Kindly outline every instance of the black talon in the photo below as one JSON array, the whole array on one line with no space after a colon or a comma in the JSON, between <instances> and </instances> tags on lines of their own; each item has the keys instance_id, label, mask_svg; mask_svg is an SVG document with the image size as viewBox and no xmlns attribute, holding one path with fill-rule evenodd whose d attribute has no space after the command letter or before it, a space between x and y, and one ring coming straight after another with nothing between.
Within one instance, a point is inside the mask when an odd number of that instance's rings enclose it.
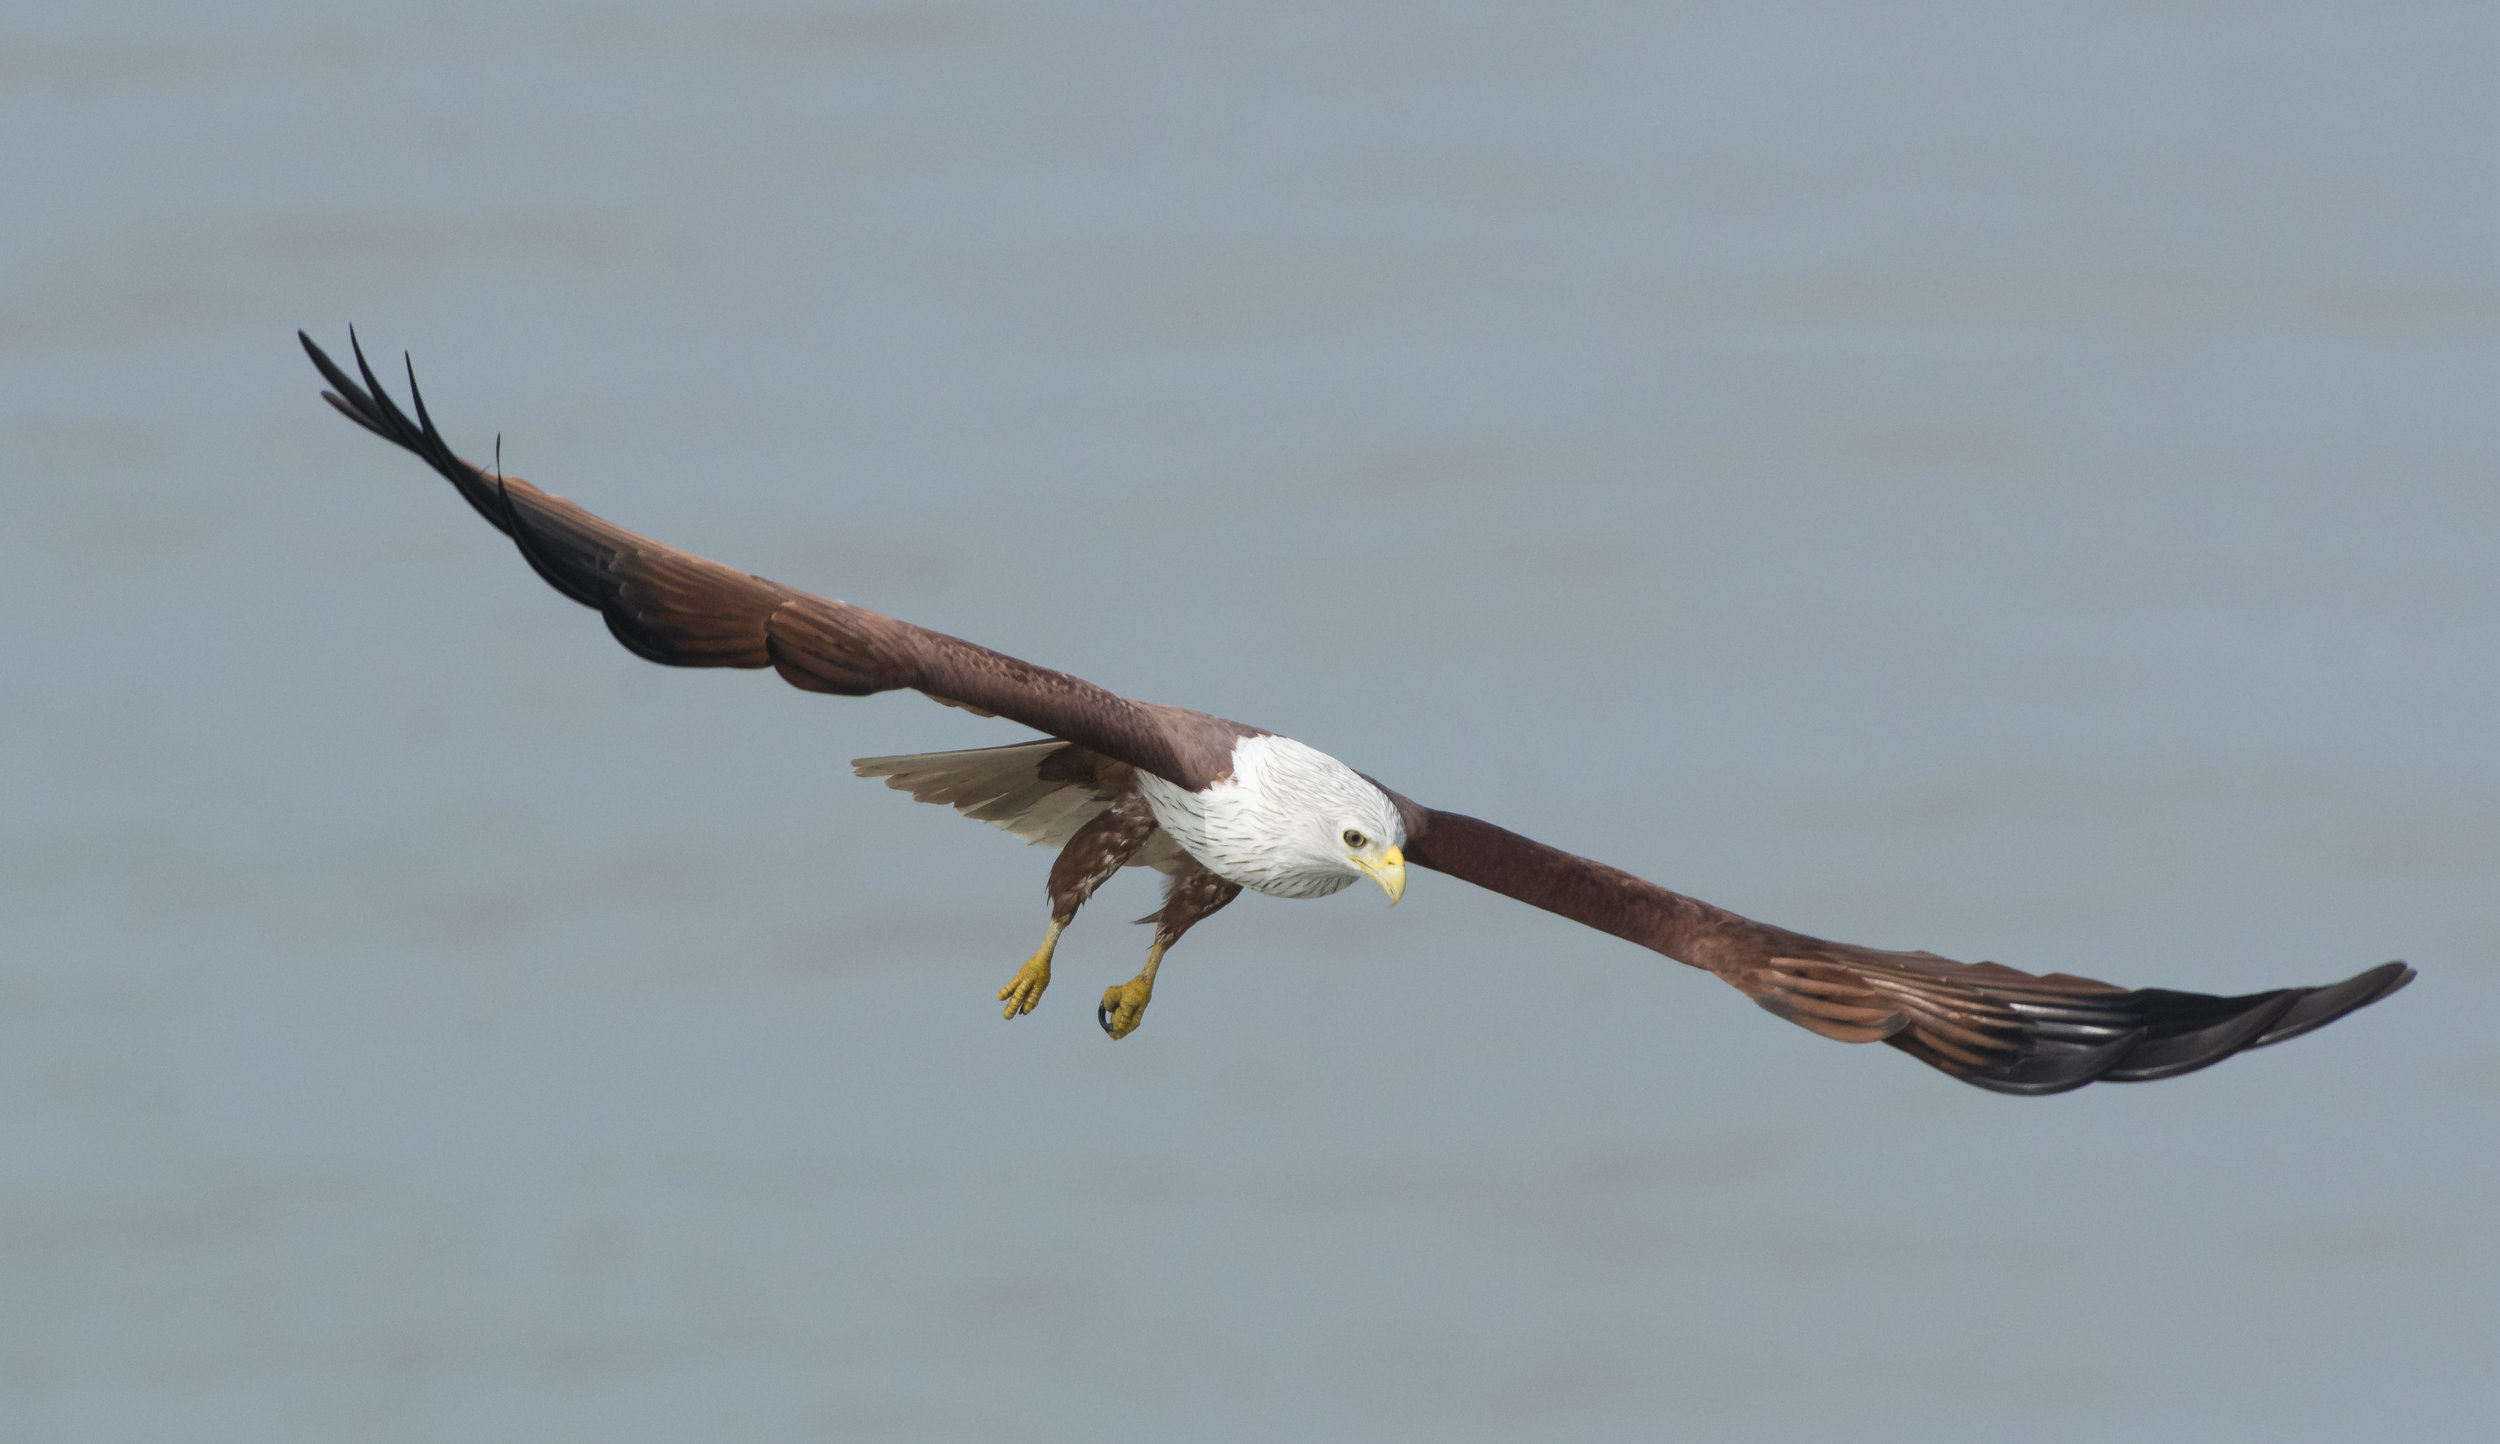
<instances>
[{"instance_id":1,"label":"black talon","mask_svg":"<svg viewBox=\"0 0 2500 1444\"><path fill-rule=\"evenodd\" d=\"M1113 1037L1116 1041L1117 1035L1113 1031L1109 1016L1109 1009L1107 1004L1097 1004L1097 1018L1098 1024L1108 1037Z\"/></svg>"}]
</instances>

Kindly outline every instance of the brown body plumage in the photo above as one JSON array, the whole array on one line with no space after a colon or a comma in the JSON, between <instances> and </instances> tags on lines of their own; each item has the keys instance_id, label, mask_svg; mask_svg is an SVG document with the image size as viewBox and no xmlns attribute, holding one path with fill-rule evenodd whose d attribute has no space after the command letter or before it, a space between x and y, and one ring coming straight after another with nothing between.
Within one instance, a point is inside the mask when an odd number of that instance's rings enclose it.
<instances>
[{"instance_id":1,"label":"brown body plumage","mask_svg":"<svg viewBox=\"0 0 2500 1444\"><path fill-rule=\"evenodd\" d=\"M489 473L454 455L434 428L410 375L414 421L393 404L357 351L361 386L304 336L303 345L333 389L325 397L355 423L417 454L453 483L556 590L601 612L617 639L638 655L670 666L772 668L798 688L853 696L910 687L948 704L1020 722L1048 739L975 753L863 760L860 771L1063 849L1050 874L1051 940L1099 885L1123 865L1154 866L1171 876L1148 968L1192 924L1225 905L1241 890L1174 845L1138 805L1135 770L1203 795L1232 779L1236 746L1271 734L1207 714L1128 699L1081 680L839 601L813 596L633 534L518 479ZM2394 992L2414 976L2402 963L2386 963L2335 984L2225 997L2147 989L1830 942L1759 923L1467 816L1433 810L1387 791L1404 826L1404 860L1474 883L1716 974L1774 1014L1841 1042L1884 1042L1973 1085L2014 1094L2052 1093L2094 1082L2168 1078L2311 1030ZM1122 1013L1115 988L1104 1002L1105 1027L1124 1033L1143 1003ZM1037 959L1047 980L1049 941Z\"/></svg>"}]
</instances>

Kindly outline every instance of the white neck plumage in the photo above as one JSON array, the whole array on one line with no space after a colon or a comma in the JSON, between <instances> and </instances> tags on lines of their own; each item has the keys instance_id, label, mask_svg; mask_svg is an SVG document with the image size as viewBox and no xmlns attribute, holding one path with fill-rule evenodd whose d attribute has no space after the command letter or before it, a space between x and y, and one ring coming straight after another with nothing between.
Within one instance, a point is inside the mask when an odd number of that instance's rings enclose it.
<instances>
[{"instance_id":1,"label":"white neck plumage","mask_svg":"<svg viewBox=\"0 0 2500 1444\"><path fill-rule=\"evenodd\" d=\"M1219 876L1253 890L1281 897L1306 898L1330 895L1369 875L1396 895L1403 885L1403 823L1387 796L1341 762L1290 738L1264 734L1241 739L1232 751L1232 776L1198 793L1141 772L1138 783L1159 824L1185 852ZM1384 872L1396 868L1394 887Z\"/></svg>"}]
</instances>

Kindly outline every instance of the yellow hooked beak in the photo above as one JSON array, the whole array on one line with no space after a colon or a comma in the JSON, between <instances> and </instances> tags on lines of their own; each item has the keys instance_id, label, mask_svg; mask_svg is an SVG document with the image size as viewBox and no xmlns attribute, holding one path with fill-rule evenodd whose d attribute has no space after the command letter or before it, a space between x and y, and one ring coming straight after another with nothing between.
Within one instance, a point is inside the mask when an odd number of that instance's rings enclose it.
<instances>
[{"instance_id":1,"label":"yellow hooked beak","mask_svg":"<svg viewBox=\"0 0 2500 1444\"><path fill-rule=\"evenodd\" d=\"M1377 862L1356 856L1349 859L1381 886L1393 906L1401 900L1405 886L1406 873L1403 855L1399 847L1388 847Z\"/></svg>"}]
</instances>

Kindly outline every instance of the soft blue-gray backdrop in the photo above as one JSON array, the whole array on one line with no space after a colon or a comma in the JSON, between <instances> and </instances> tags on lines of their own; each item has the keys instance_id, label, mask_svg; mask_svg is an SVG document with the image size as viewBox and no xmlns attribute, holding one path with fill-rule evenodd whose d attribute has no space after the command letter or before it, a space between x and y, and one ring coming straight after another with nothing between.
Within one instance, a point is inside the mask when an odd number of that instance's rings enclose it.
<instances>
[{"instance_id":1,"label":"soft blue-gray backdrop","mask_svg":"<svg viewBox=\"0 0 2500 1444\"><path fill-rule=\"evenodd\" d=\"M2500 1284L2500 11L2487 6L1420 3L12 3L0 12L0 830L0 1434L13 1441L2466 1439L2494 1427ZM1838 937L2216 992L2325 980L2401 955L2425 976L2392 1004L2187 1081L2014 1101L1777 1023L1708 977L1446 880L1420 876L1404 905L1248 901L1191 937L1136 1038L1104 1041L1090 999L1136 967L1151 888L1132 878L1082 920L1042 1011L1010 1026L990 998L1036 938L1047 855L847 776L846 758L1014 737L909 697L825 700L755 676L652 669L540 584L438 481L321 407L292 329L342 344L349 321L386 354L411 347L453 440L646 532L1147 695L1287 730L1397 784L1764 918Z\"/></svg>"}]
</instances>

